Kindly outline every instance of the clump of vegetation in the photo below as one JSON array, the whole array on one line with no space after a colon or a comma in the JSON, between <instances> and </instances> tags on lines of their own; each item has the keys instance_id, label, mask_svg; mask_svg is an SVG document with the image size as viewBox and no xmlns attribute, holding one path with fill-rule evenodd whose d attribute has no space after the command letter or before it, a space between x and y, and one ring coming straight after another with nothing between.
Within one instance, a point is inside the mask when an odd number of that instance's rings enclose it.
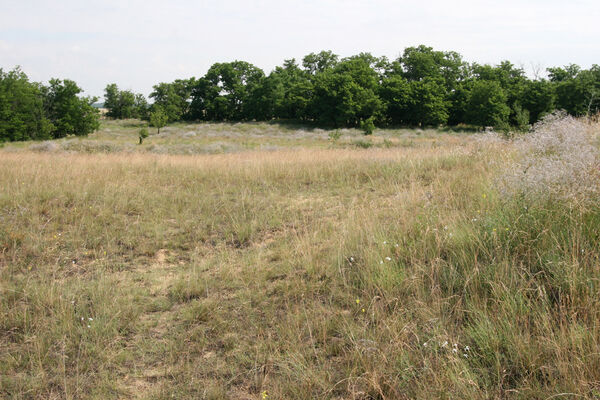
<instances>
[{"instance_id":1,"label":"clump of vegetation","mask_svg":"<svg viewBox=\"0 0 600 400\"><path fill-rule=\"evenodd\" d=\"M374 118L370 117L366 119L362 121L361 120L360 127L362 131L363 131L364 135L372 135L375 129Z\"/></svg>"},{"instance_id":2,"label":"clump of vegetation","mask_svg":"<svg viewBox=\"0 0 600 400\"><path fill-rule=\"evenodd\" d=\"M148 137L148 130L146 127L142 127L139 131L139 142L140 146L142 144L144 139Z\"/></svg>"},{"instance_id":3,"label":"clump of vegetation","mask_svg":"<svg viewBox=\"0 0 600 400\"><path fill-rule=\"evenodd\" d=\"M0 142L55 139L65 137L70 135L85 136L99 128L99 112L91 105L98 99L78 96L83 91L75 82L67 79L63 80L51 79L48 86L34 82L30 82L26 74L17 67L11 71L5 72L0 68Z\"/></svg>"},{"instance_id":4,"label":"clump of vegetation","mask_svg":"<svg viewBox=\"0 0 600 400\"><path fill-rule=\"evenodd\" d=\"M569 199L579 202L595 201L600 191L600 154L589 125L582 121L560 112L546 116L534 126L532 132L515 140L517 155L515 160L508 164L506 172L501 179L503 192L515 196L520 196L530 199Z\"/></svg>"},{"instance_id":5,"label":"clump of vegetation","mask_svg":"<svg viewBox=\"0 0 600 400\"><path fill-rule=\"evenodd\" d=\"M331 141L336 142L341 138L342 134L339 130L336 129L336 130L329 132L328 136Z\"/></svg>"},{"instance_id":6,"label":"clump of vegetation","mask_svg":"<svg viewBox=\"0 0 600 400\"><path fill-rule=\"evenodd\" d=\"M120 90L116 84L110 84L105 87L104 102L104 106L108 111L106 115L111 118L122 119L136 118L147 120L149 107L146 98L141 94L135 94L128 90Z\"/></svg>"},{"instance_id":7,"label":"clump of vegetation","mask_svg":"<svg viewBox=\"0 0 600 400\"><path fill-rule=\"evenodd\" d=\"M153 109L150 114L150 123L152 126L157 128L157 134L161 133L160 132L160 128L164 127L167 123L168 121L168 116L161 107L157 106L152 108Z\"/></svg>"}]
</instances>

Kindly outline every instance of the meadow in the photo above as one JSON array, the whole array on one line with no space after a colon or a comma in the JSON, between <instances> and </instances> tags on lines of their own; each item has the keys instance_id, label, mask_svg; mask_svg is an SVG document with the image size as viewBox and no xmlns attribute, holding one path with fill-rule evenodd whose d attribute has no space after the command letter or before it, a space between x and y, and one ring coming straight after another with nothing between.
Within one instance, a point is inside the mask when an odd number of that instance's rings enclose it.
<instances>
[{"instance_id":1,"label":"meadow","mask_svg":"<svg viewBox=\"0 0 600 400\"><path fill-rule=\"evenodd\" d=\"M532 141L506 140L492 135L416 130L377 130L370 138L353 129L331 131L268 123L175 124L137 145L138 121L103 121L100 131L87 137L4 145L0 153L0 398L13 399L502 399L599 398L600 394L600 212L597 148L600 123L568 119L549 122Z\"/></svg>"}]
</instances>

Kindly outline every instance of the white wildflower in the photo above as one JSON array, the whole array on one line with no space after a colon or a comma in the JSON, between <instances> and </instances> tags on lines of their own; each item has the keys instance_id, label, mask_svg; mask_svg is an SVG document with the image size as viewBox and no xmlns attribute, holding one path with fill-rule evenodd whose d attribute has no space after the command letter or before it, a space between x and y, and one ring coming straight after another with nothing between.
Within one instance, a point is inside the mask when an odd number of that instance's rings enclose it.
<instances>
[{"instance_id":1,"label":"white wildflower","mask_svg":"<svg viewBox=\"0 0 600 400\"><path fill-rule=\"evenodd\" d=\"M535 125L530 133L515 141L515 145L518 152L517 159L509 166L507 171L499 180L498 184L503 193L510 196L521 195L527 198L548 198L575 199L585 201L593 200L600 191L600 181L598 177L598 168L600 160L600 153L592 142L593 139L588 126L582 121L562 113L555 113L545 117Z\"/></svg>"}]
</instances>

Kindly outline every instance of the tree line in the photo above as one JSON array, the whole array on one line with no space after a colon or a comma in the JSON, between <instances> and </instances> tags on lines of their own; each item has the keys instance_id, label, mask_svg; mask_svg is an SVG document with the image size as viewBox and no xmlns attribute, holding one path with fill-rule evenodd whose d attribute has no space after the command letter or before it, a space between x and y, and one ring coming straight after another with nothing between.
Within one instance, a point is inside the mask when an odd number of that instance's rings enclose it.
<instances>
[{"instance_id":1,"label":"tree line","mask_svg":"<svg viewBox=\"0 0 600 400\"><path fill-rule=\"evenodd\" d=\"M440 51L422 45L408 48L395 61L365 53L341 59L329 50L304 56L300 65L295 59L287 60L267 75L259 68L247 62L241 61L214 64L202 78L177 79L173 82L156 84L150 96L154 101L150 107L141 95L119 90L114 84L107 86L105 104L113 118L134 117L149 119L152 113L164 114L168 122L182 121L238 121L293 120L328 127L362 127L372 131L373 126L416 126L467 125L479 127L493 126L499 129L524 129L547 113L560 109L576 116L598 112L600 108L600 66L596 65L586 71L575 65L547 69L548 78L528 78L524 70L507 61L494 66L466 62L458 52Z\"/></svg>"},{"instance_id":2,"label":"tree line","mask_svg":"<svg viewBox=\"0 0 600 400\"><path fill-rule=\"evenodd\" d=\"M65 137L69 135L86 135L99 128L99 112L92 105L98 98L80 96L82 89L74 82L70 80L51 79L48 85L29 81L27 75L18 67L10 71L4 71L0 68L0 142L8 141L41 140Z\"/></svg>"},{"instance_id":3,"label":"tree line","mask_svg":"<svg viewBox=\"0 0 600 400\"><path fill-rule=\"evenodd\" d=\"M523 70L507 61L492 65L465 62L459 52L441 51L422 45L405 49L401 56L394 60L365 53L343 58L329 51L307 54L299 63L294 59L286 60L267 75L263 70L245 61L214 63L204 76L159 83L153 86L151 105L143 95L120 89L116 84L109 84L105 90L105 106L111 119L140 118L159 128L167 123L179 121L247 121L290 120L326 127L362 127L368 134L376 126L423 126L464 125L479 127L493 126L499 129L524 129L547 113L560 109L577 116L599 112L600 108L600 66L596 65L587 70L575 65L547 69L547 78L529 79ZM6 72L0 71L0 141L56 138L72 134L84 135L98 128L98 113L91 107L96 98L78 96L81 90L72 80L51 80L49 87L29 81L19 68Z\"/></svg>"}]
</instances>

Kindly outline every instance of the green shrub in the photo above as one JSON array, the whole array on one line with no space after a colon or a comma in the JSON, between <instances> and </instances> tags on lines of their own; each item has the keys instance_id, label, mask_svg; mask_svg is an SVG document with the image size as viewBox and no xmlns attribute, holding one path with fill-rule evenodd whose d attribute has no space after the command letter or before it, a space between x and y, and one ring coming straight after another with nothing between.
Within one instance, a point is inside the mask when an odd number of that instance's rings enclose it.
<instances>
[{"instance_id":1,"label":"green shrub","mask_svg":"<svg viewBox=\"0 0 600 400\"><path fill-rule=\"evenodd\" d=\"M360 126L361 129L365 135L371 135L374 131L375 127L374 122L374 117L370 117L365 120L361 121Z\"/></svg>"},{"instance_id":2,"label":"green shrub","mask_svg":"<svg viewBox=\"0 0 600 400\"><path fill-rule=\"evenodd\" d=\"M339 140L342 135L340 131L339 133L339 130L337 130L330 132L328 135L331 141L332 140L333 142L337 142L337 140Z\"/></svg>"},{"instance_id":3,"label":"green shrub","mask_svg":"<svg viewBox=\"0 0 600 400\"><path fill-rule=\"evenodd\" d=\"M145 127L144 127L140 129L139 134L139 142L140 146L142 144L144 139L148 137L148 129Z\"/></svg>"}]
</instances>

